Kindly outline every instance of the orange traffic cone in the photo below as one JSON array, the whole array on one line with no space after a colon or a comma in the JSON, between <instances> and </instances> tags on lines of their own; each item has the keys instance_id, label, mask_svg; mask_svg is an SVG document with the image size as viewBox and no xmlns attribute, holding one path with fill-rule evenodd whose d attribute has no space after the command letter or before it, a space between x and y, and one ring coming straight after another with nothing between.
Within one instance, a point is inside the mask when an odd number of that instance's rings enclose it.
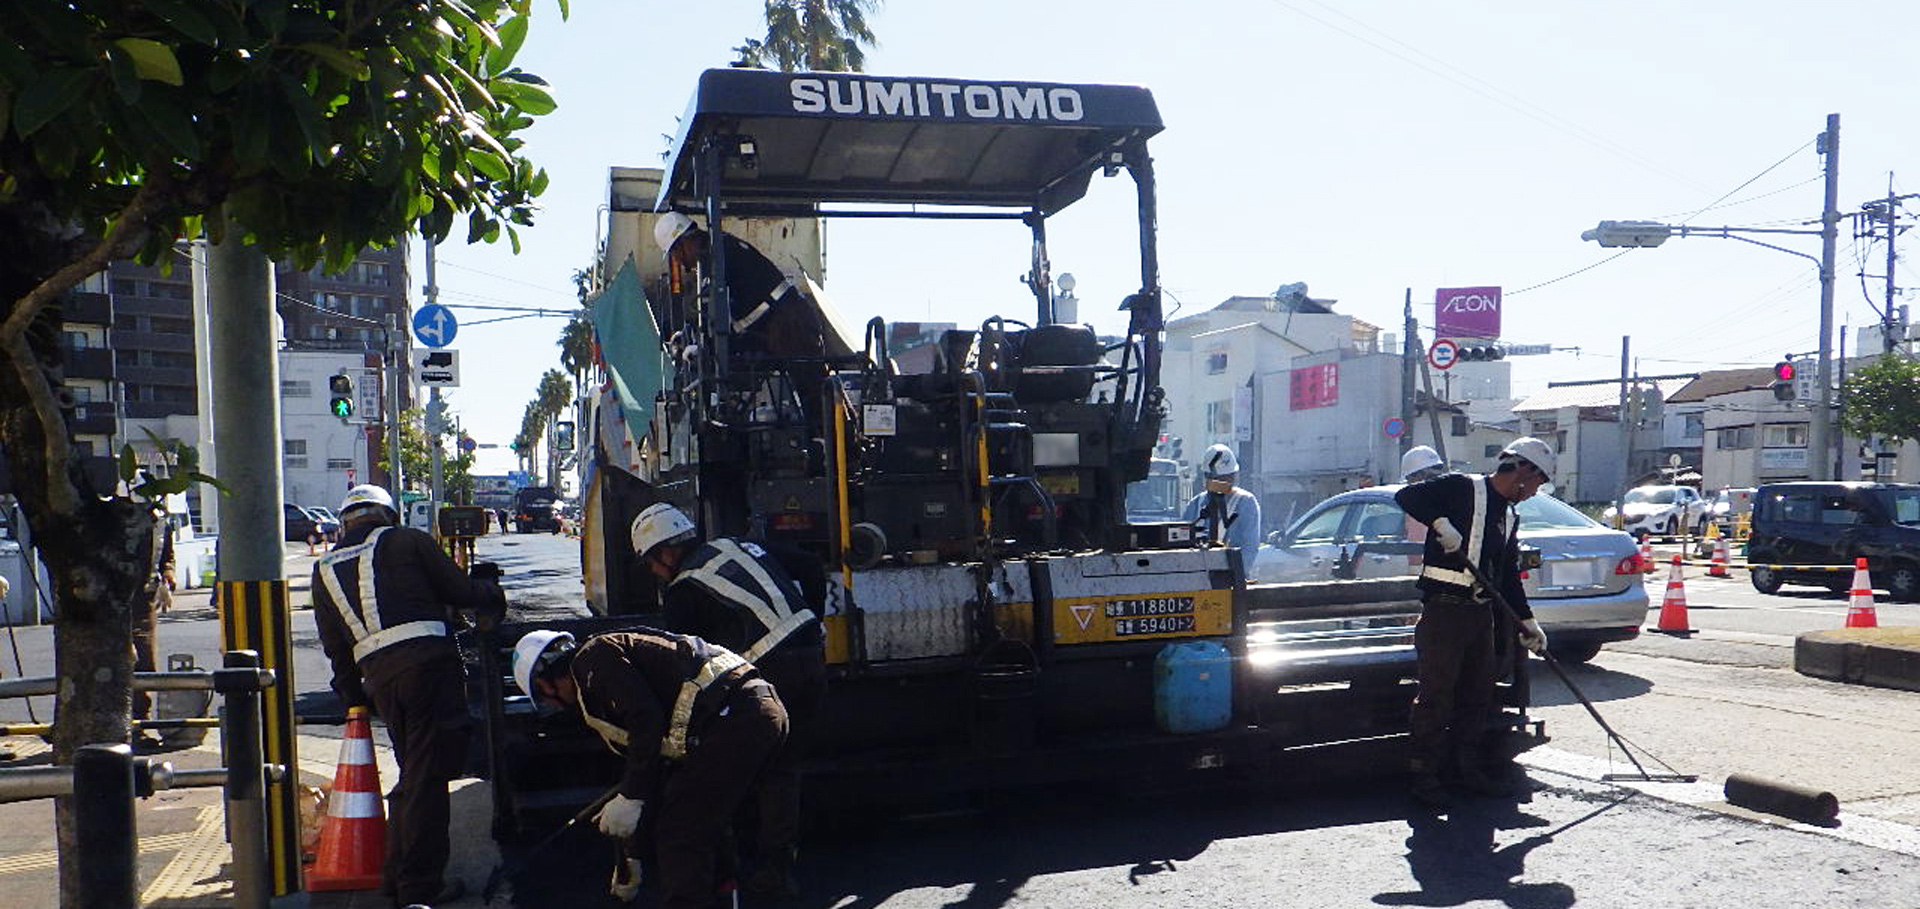
<instances>
[{"instance_id":1,"label":"orange traffic cone","mask_svg":"<svg viewBox=\"0 0 1920 909\"><path fill-rule=\"evenodd\" d=\"M1643 538L1639 545L1639 553L1644 573L1653 573L1656 569L1656 564L1653 559L1650 538Z\"/></svg>"},{"instance_id":2,"label":"orange traffic cone","mask_svg":"<svg viewBox=\"0 0 1920 909\"><path fill-rule=\"evenodd\" d=\"M1853 628L1868 628L1877 627L1877 616L1866 558L1857 558L1855 564L1848 610L1844 627Z\"/></svg>"},{"instance_id":3,"label":"orange traffic cone","mask_svg":"<svg viewBox=\"0 0 1920 909\"><path fill-rule=\"evenodd\" d=\"M1729 559L1729 549L1726 539L1721 537L1715 537L1714 542L1708 576L1724 578L1730 576L1727 567Z\"/></svg>"},{"instance_id":4,"label":"orange traffic cone","mask_svg":"<svg viewBox=\"0 0 1920 909\"><path fill-rule=\"evenodd\" d=\"M1672 559L1672 566L1655 631L1678 636L1692 635L1694 631L1688 625L1687 606L1682 573L1682 557L1676 554Z\"/></svg>"},{"instance_id":5,"label":"orange traffic cone","mask_svg":"<svg viewBox=\"0 0 1920 909\"><path fill-rule=\"evenodd\" d=\"M306 886L311 891L370 890L380 887L385 849L386 827L367 711L363 706L350 709L331 793L327 801L327 816L323 819L314 863L307 869Z\"/></svg>"}]
</instances>

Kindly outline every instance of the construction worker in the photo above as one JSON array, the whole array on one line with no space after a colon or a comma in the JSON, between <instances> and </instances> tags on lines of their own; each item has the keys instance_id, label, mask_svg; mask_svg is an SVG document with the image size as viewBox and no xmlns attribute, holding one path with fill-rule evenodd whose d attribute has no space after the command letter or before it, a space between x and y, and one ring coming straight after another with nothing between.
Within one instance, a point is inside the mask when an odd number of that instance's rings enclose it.
<instances>
[{"instance_id":1,"label":"construction worker","mask_svg":"<svg viewBox=\"0 0 1920 909\"><path fill-rule=\"evenodd\" d=\"M1476 795L1508 795L1512 788L1485 774L1479 750L1498 675L1494 660L1497 605L1464 566L1472 563L1499 591L1519 619L1519 643L1538 654L1548 644L1526 600L1520 573L1516 504L1532 496L1551 479L1558 460L1550 446L1535 437L1521 437L1502 449L1493 475L1446 474L1404 487L1394 497L1409 516L1429 528L1416 587L1421 591L1423 611L1415 629L1418 689L1410 712L1412 795L1422 807L1439 813L1450 809L1450 797L1440 778L1450 762L1456 763L1461 787Z\"/></svg>"},{"instance_id":2,"label":"construction worker","mask_svg":"<svg viewBox=\"0 0 1920 909\"><path fill-rule=\"evenodd\" d=\"M1402 482L1410 484L1419 482L1449 472L1446 463L1435 449L1429 446L1419 445L1411 448L1402 456L1401 463Z\"/></svg>"},{"instance_id":3,"label":"construction worker","mask_svg":"<svg viewBox=\"0 0 1920 909\"><path fill-rule=\"evenodd\" d=\"M172 593L176 588L176 555L173 540L173 527L166 517L160 519L160 550L157 567L148 594L134 608L131 642L134 654L134 671L139 672L153 672L158 670L155 651L158 614L171 610ZM149 719L153 701L151 693L137 689L133 692L131 717L136 721ZM160 736L136 729L132 737L132 745L137 751L149 752L159 750L164 744Z\"/></svg>"},{"instance_id":4,"label":"construction worker","mask_svg":"<svg viewBox=\"0 0 1920 909\"><path fill-rule=\"evenodd\" d=\"M767 767L754 796L758 814L754 871L742 883L746 891L790 900L800 895L794 874L800 811L799 763L827 688L823 633L816 604L795 576L822 575L818 561L800 554L778 553L763 543L724 537L701 544L691 519L669 503L657 503L643 510L631 524L632 548L665 587L663 622L671 630L694 635L742 654L778 692L791 724L788 739ZM823 577L812 587L823 589Z\"/></svg>"},{"instance_id":5,"label":"construction worker","mask_svg":"<svg viewBox=\"0 0 1920 909\"><path fill-rule=\"evenodd\" d=\"M722 844L735 810L752 789L762 769L786 738L788 721L779 697L751 663L729 650L694 637L651 629L601 634L577 645L571 633L548 630L529 631L515 646L510 664L514 680L538 705L577 709L586 724L626 761L617 790L594 819L600 831L621 842L623 855L608 889L616 899L629 902L637 896L643 874L633 841L648 803L652 803L655 852L666 909L710 909L716 904Z\"/></svg>"},{"instance_id":6,"label":"construction worker","mask_svg":"<svg viewBox=\"0 0 1920 909\"><path fill-rule=\"evenodd\" d=\"M1203 453L1200 464L1207 488L1186 503L1182 520L1197 524L1204 519L1205 539L1214 544L1240 548L1250 559L1262 540L1262 522L1259 501L1253 494L1235 485L1240 467L1233 450L1225 444L1215 443Z\"/></svg>"},{"instance_id":7,"label":"construction worker","mask_svg":"<svg viewBox=\"0 0 1920 909\"><path fill-rule=\"evenodd\" d=\"M451 634L460 620L457 610L471 610L484 629L503 616L506 602L497 582L500 570L491 563L476 563L471 578L422 530L395 526L399 516L387 491L377 486L363 485L350 489L339 510L343 528L340 544L314 564L311 587L317 631L333 669L332 686L346 708L369 705L386 724L399 767L399 777L389 796L387 848L382 889L400 905L437 905L458 899L465 890L460 881L444 877L450 847L448 783L463 771L470 731L462 665Z\"/></svg>"},{"instance_id":8,"label":"construction worker","mask_svg":"<svg viewBox=\"0 0 1920 909\"><path fill-rule=\"evenodd\" d=\"M818 313L808 301L803 290L771 260L748 243L721 230L725 262L725 282L730 304L730 324L733 354L761 354L787 361L780 365L792 382L810 426L820 427L821 395L827 367L823 361L824 333ZM668 259L670 287L678 293L687 275L695 274L708 252L710 237L688 215L668 211L655 220L654 231L656 243ZM662 320L662 325L678 325L678 320Z\"/></svg>"}]
</instances>

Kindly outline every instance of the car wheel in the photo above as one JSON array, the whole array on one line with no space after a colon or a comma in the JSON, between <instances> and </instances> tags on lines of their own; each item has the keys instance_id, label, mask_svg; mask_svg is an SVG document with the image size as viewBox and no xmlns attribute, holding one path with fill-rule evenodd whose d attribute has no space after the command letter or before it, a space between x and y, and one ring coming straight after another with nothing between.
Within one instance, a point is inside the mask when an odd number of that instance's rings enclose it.
<instances>
[{"instance_id":1,"label":"car wheel","mask_svg":"<svg viewBox=\"0 0 1920 909\"><path fill-rule=\"evenodd\" d=\"M1752 584L1758 592L1769 595L1777 593L1781 586L1781 579L1773 569L1756 567L1751 569L1749 573Z\"/></svg>"},{"instance_id":2,"label":"car wheel","mask_svg":"<svg viewBox=\"0 0 1920 909\"><path fill-rule=\"evenodd\" d=\"M1585 644L1559 645L1550 645L1549 651L1558 662L1573 664L1583 664L1592 661L1599 653L1602 645L1598 643L1587 643Z\"/></svg>"},{"instance_id":3,"label":"car wheel","mask_svg":"<svg viewBox=\"0 0 1920 909\"><path fill-rule=\"evenodd\" d=\"M1912 602L1920 599L1920 570L1913 563L1895 563L1887 577L1887 586L1891 600L1903 602Z\"/></svg>"}]
</instances>

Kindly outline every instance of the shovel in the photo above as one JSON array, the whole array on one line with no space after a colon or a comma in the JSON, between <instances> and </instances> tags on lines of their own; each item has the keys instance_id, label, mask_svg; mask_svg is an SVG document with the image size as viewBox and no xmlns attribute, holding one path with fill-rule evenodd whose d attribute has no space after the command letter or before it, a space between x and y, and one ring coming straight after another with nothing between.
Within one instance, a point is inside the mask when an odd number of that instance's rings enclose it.
<instances>
[{"instance_id":1,"label":"shovel","mask_svg":"<svg viewBox=\"0 0 1920 909\"><path fill-rule=\"evenodd\" d=\"M557 829L547 835L511 862L504 862L491 872L482 890L482 897L485 902L491 903L501 882L510 875L522 871L528 862L578 824L594 815L618 793L618 784L600 795Z\"/></svg>"}]
</instances>

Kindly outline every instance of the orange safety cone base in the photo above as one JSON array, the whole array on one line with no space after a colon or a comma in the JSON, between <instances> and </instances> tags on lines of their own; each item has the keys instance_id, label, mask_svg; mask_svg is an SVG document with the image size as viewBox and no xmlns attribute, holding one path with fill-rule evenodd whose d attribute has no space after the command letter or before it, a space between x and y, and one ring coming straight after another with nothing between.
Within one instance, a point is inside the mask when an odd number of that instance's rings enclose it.
<instances>
[{"instance_id":1,"label":"orange safety cone base","mask_svg":"<svg viewBox=\"0 0 1920 909\"><path fill-rule=\"evenodd\" d=\"M1682 571L1682 558L1676 554L1671 561L1672 567L1657 624L1653 631L1660 633L1679 636L1687 636L1696 633L1689 626Z\"/></svg>"},{"instance_id":2,"label":"orange safety cone base","mask_svg":"<svg viewBox=\"0 0 1920 909\"><path fill-rule=\"evenodd\" d=\"M306 868L306 888L310 891L374 890L381 886L385 847L386 827L377 766L374 762L370 726L365 708L351 708L337 768L313 863Z\"/></svg>"},{"instance_id":3,"label":"orange safety cone base","mask_svg":"<svg viewBox=\"0 0 1920 909\"><path fill-rule=\"evenodd\" d=\"M1865 559L1856 559L1855 569L1851 586L1849 605L1844 627L1851 628L1877 628L1877 612L1874 604L1873 593Z\"/></svg>"}]
</instances>

